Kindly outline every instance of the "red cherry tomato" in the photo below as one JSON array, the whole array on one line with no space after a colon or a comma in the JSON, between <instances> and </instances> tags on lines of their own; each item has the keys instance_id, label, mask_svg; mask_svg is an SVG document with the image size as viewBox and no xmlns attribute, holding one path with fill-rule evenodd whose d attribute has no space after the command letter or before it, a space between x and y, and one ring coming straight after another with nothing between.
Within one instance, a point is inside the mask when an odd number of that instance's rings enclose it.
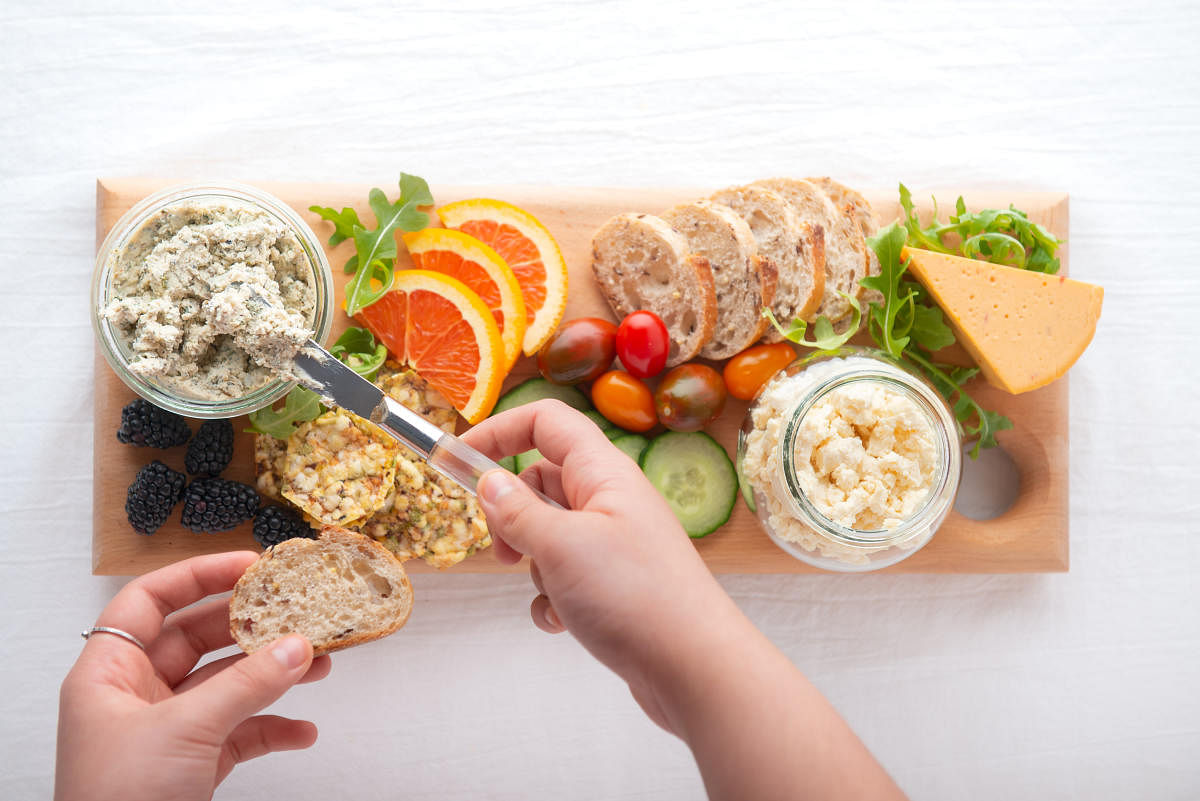
<instances>
[{"instance_id":1,"label":"red cherry tomato","mask_svg":"<svg viewBox=\"0 0 1200 801\"><path fill-rule=\"evenodd\" d=\"M689 363L675 367L664 376L654 395L655 406L658 418L670 430L684 432L697 431L719 416L724 407L726 399L726 388L720 374L710 367L701 364Z\"/></svg>"},{"instance_id":2,"label":"red cherry tomato","mask_svg":"<svg viewBox=\"0 0 1200 801\"><path fill-rule=\"evenodd\" d=\"M652 312L643 310L634 312L626 316L617 329L616 340L616 350L621 363L630 374L638 378L648 378L657 375L665 368L670 342L666 326L658 316Z\"/></svg>"},{"instance_id":3,"label":"red cherry tomato","mask_svg":"<svg viewBox=\"0 0 1200 801\"><path fill-rule=\"evenodd\" d=\"M603 374L592 384L591 391L592 401L596 408L604 417L620 427L635 432L643 432L655 427L657 420L652 393L648 387L639 379L623 371L613 370Z\"/></svg>"},{"instance_id":4,"label":"red cherry tomato","mask_svg":"<svg viewBox=\"0 0 1200 801\"><path fill-rule=\"evenodd\" d=\"M615 346L617 327L610 321L600 318L587 317L574 319L563 323L536 355L539 370L546 379L554 383L567 385L595 379L609 369L615 357Z\"/></svg>"},{"instance_id":5,"label":"red cherry tomato","mask_svg":"<svg viewBox=\"0 0 1200 801\"><path fill-rule=\"evenodd\" d=\"M755 396L764 384L780 370L796 359L796 353L792 346L785 342L751 347L732 357L725 366L723 375L729 394L738 399L749 400Z\"/></svg>"}]
</instances>

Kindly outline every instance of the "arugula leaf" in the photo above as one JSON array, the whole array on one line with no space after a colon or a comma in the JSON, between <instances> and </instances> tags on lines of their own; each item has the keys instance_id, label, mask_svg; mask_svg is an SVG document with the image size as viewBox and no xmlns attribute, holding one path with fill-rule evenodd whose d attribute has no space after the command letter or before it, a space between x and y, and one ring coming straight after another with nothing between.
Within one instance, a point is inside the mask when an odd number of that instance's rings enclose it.
<instances>
[{"instance_id":1,"label":"arugula leaf","mask_svg":"<svg viewBox=\"0 0 1200 801\"><path fill-rule=\"evenodd\" d=\"M961 368L936 363L922 354L921 349L932 351L953 343L955 338L940 309L930 301L927 294L919 284L904 279L907 265L900 260L909 232L907 224L893 223L866 240L878 257L881 274L860 280L863 286L876 290L885 298L882 305L872 304L869 309L869 331L878 346L893 358L907 362L921 371L951 404L961 431L968 439L975 438L975 444L970 453L977 458L980 449L996 446L995 432L1013 427L1011 420L998 413L983 409L964 389L964 384L978 373L978 368ZM906 215L911 219L911 199L902 192L902 206L907 202Z\"/></svg>"},{"instance_id":2,"label":"arugula leaf","mask_svg":"<svg viewBox=\"0 0 1200 801\"><path fill-rule=\"evenodd\" d=\"M848 328L840 334L835 332L831 321L824 314L813 323L813 339L808 341L805 336L808 326L804 320L796 317L787 329L783 328L769 308L764 308L761 313L783 337L791 342L822 351L834 351L846 343L857 331L861 322L861 307L857 299L845 293L838 292L852 305L852 316Z\"/></svg>"},{"instance_id":3,"label":"arugula leaf","mask_svg":"<svg viewBox=\"0 0 1200 801\"><path fill-rule=\"evenodd\" d=\"M1023 269L1052 274L1057 273L1061 261L1054 255L1061 241L1041 226L1030 221L1025 213L1010 205L1008 209L988 209L972 214L967 211L965 202L961 196L957 200L954 213L947 223L939 223L936 199L930 225L922 227L914 209L910 191L900 183L899 193L908 240L912 246L937 252L974 258Z\"/></svg>"},{"instance_id":4,"label":"arugula leaf","mask_svg":"<svg viewBox=\"0 0 1200 801\"><path fill-rule=\"evenodd\" d=\"M400 196L393 204L381 189L374 188L369 192L368 202L376 218L376 229L368 229L353 209L345 208L339 213L328 207L313 206L309 209L334 224L335 229L328 242L333 246L347 239L353 239L357 253L345 264L345 272L354 276L346 285L346 313L351 316L378 300L390 289L394 274L394 263L397 253L395 234L397 230L416 231L429 226L429 215L419 208L433 205L433 198L427 183L419 177L401 173L399 181Z\"/></svg>"},{"instance_id":5,"label":"arugula leaf","mask_svg":"<svg viewBox=\"0 0 1200 801\"><path fill-rule=\"evenodd\" d=\"M248 417L251 426L248 431L269 435L282 440L288 439L295 430L297 424L314 419L323 413L324 409L316 393L301 386L296 386L286 396L283 407L277 410L271 407L266 407L250 413Z\"/></svg>"},{"instance_id":6,"label":"arugula leaf","mask_svg":"<svg viewBox=\"0 0 1200 801\"><path fill-rule=\"evenodd\" d=\"M367 328L349 327L329 349L330 353L336 356L354 371L369 380L374 377L387 358L387 351L385 345L376 342L372 333Z\"/></svg>"}]
</instances>

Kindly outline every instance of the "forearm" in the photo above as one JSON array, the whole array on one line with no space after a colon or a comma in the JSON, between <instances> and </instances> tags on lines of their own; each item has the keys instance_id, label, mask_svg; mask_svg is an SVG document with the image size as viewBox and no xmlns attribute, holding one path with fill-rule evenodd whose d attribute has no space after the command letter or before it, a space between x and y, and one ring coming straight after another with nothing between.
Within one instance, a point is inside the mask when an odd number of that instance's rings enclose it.
<instances>
[{"instance_id":1,"label":"forearm","mask_svg":"<svg viewBox=\"0 0 1200 801\"><path fill-rule=\"evenodd\" d=\"M819 691L730 603L702 630L680 638L666 673L655 684L655 696L671 726L692 749L711 798L762 801L770 799L904 799L903 794Z\"/></svg>"}]
</instances>

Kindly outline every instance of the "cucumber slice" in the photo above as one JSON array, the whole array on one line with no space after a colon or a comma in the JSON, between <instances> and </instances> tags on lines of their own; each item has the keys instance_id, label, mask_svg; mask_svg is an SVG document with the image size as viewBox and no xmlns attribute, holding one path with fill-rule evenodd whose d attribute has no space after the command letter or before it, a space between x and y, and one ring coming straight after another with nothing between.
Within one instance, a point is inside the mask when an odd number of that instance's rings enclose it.
<instances>
[{"instance_id":1,"label":"cucumber slice","mask_svg":"<svg viewBox=\"0 0 1200 801\"><path fill-rule=\"evenodd\" d=\"M557 399L578 410L585 412L593 408L587 397L577 387L554 384L541 377L534 377L523 382L510 390L499 399L492 411L493 415L524 404L547 398Z\"/></svg>"},{"instance_id":2,"label":"cucumber slice","mask_svg":"<svg viewBox=\"0 0 1200 801\"><path fill-rule=\"evenodd\" d=\"M736 464L737 477L740 491L744 501L751 512L756 512L756 503L753 492L753 488L743 475L742 465L740 458Z\"/></svg>"},{"instance_id":3,"label":"cucumber slice","mask_svg":"<svg viewBox=\"0 0 1200 801\"><path fill-rule=\"evenodd\" d=\"M649 440L645 437L641 435L633 433L624 433L612 440L613 445L626 454L636 462L638 462L641 455L649 444Z\"/></svg>"},{"instance_id":4,"label":"cucumber slice","mask_svg":"<svg viewBox=\"0 0 1200 801\"><path fill-rule=\"evenodd\" d=\"M531 450L514 455L515 468L514 472L519 473L536 462L544 458L542 454L536 448Z\"/></svg>"},{"instance_id":5,"label":"cucumber slice","mask_svg":"<svg viewBox=\"0 0 1200 801\"><path fill-rule=\"evenodd\" d=\"M515 455L509 455L497 460L498 464L509 471L514 473L518 472L515 466Z\"/></svg>"},{"instance_id":6,"label":"cucumber slice","mask_svg":"<svg viewBox=\"0 0 1200 801\"><path fill-rule=\"evenodd\" d=\"M606 418L599 412L593 409L589 409L584 411L585 416L592 420L601 430L607 432L615 428L614 424Z\"/></svg>"},{"instance_id":7,"label":"cucumber slice","mask_svg":"<svg viewBox=\"0 0 1200 801\"><path fill-rule=\"evenodd\" d=\"M626 436L633 435L633 433L618 427L614 426L604 431L605 434L610 441L614 441L619 438Z\"/></svg>"},{"instance_id":8,"label":"cucumber slice","mask_svg":"<svg viewBox=\"0 0 1200 801\"><path fill-rule=\"evenodd\" d=\"M716 530L729 519L738 493L738 483L735 468L724 448L710 436L702 432L673 432L669 431L652 440L641 455L640 464L649 481L664 497L690 537L700 538Z\"/></svg>"}]
</instances>

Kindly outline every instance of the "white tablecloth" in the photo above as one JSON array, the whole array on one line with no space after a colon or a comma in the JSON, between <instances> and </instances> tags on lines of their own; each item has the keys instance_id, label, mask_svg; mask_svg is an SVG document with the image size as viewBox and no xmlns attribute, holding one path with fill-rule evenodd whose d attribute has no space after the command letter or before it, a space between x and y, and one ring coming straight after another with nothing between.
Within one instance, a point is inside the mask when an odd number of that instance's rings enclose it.
<instances>
[{"instance_id":1,"label":"white tablecloth","mask_svg":"<svg viewBox=\"0 0 1200 801\"><path fill-rule=\"evenodd\" d=\"M52 782L57 685L80 649L78 634L123 582L90 576L92 343L87 302L93 244L94 178L111 174L262 180L392 181L401 169L443 184L721 185L771 175L831 174L852 185L966 186L1070 191L1072 275L1106 286L1103 318L1094 343L1071 373L1071 573L1059 576L728 576L721 580L745 611L830 697L894 776L917 799L1180 799L1200 797L1200 537L1197 481L1200 272L1200 13L1193 2L1096 5L1067 1L1032 10L1001 3L750 3L659 2L414 4L404 13L356 4L260 2L222 13L218 4L29 2L0 3L0 328L7 389L0 421L0 633L0 798L47 798ZM527 621L528 579L451 574L416 577L417 607L401 636L337 656L330 679L292 692L276 709L316 720L322 733L313 751L273 756L238 768L218 798L692 799L704 792L688 750L645 720L621 684L568 637L546 637Z\"/></svg>"}]
</instances>

